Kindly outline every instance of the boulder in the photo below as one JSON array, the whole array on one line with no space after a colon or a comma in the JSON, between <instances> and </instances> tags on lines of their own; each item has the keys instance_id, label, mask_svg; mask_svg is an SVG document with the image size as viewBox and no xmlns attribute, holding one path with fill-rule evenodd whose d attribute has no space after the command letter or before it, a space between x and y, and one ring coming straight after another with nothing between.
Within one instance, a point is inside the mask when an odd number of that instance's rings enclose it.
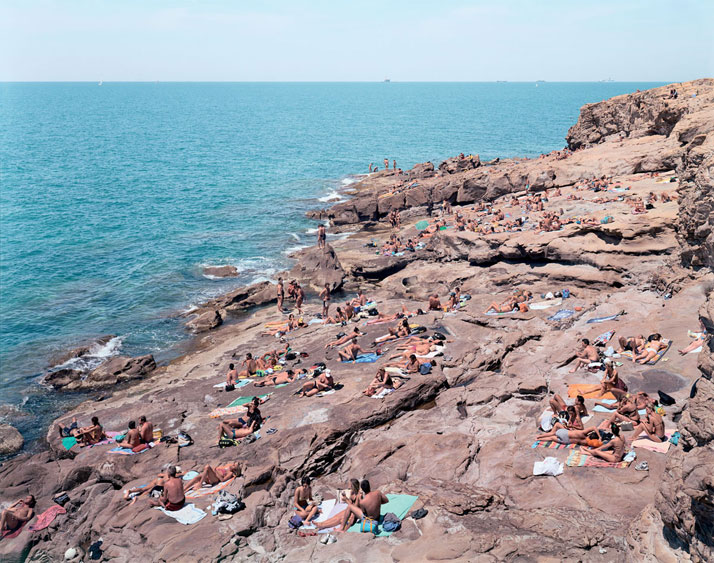
<instances>
[{"instance_id":1,"label":"boulder","mask_svg":"<svg viewBox=\"0 0 714 563\"><path fill-rule=\"evenodd\" d=\"M107 344L111 340L117 336L115 335L103 335L87 343L71 349L65 352L57 354L50 359L49 366L58 366L67 362L73 359L80 358L91 355L97 351L101 347Z\"/></svg>"},{"instance_id":2,"label":"boulder","mask_svg":"<svg viewBox=\"0 0 714 563\"><path fill-rule=\"evenodd\" d=\"M214 329L221 325L223 321L221 314L216 310L208 310L198 315L194 318L188 321L185 326L189 330L194 333L200 333L209 331Z\"/></svg>"},{"instance_id":3,"label":"boulder","mask_svg":"<svg viewBox=\"0 0 714 563\"><path fill-rule=\"evenodd\" d=\"M459 156L450 158L442 162L438 167L441 172L448 174L452 174L468 170L472 170L479 167L481 163L478 155L469 155L464 157Z\"/></svg>"},{"instance_id":4,"label":"boulder","mask_svg":"<svg viewBox=\"0 0 714 563\"><path fill-rule=\"evenodd\" d=\"M67 368L63 368L46 373L43 379L43 383L52 387L57 390L64 388L76 382L80 381L85 372L84 371Z\"/></svg>"},{"instance_id":5,"label":"boulder","mask_svg":"<svg viewBox=\"0 0 714 563\"><path fill-rule=\"evenodd\" d=\"M24 442L24 438L18 430L12 426L7 424L0 424L0 456L14 453L22 449Z\"/></svg>"},{"instance_id":6,"label":"boulder","mask_svg":"<svg viewBox=\"0 0 714 563\"><path fill-rule=\"evenodd\" d=\"M429 162L415 164L412 169L407 172L407 176L409 180L429 178L435 176L435 171L433 163Z\"/></svg>"},{"instance_id":7,"label":"boulder","mask_svg":"<svg viewBox=\"0 0 714 563\"><path fill-rule=\"evenodd\" d=\"M298 261L287 276L296 279L302 284L311 288L316 291L321 291L325 284L329 284L331 292L342 288L345 273L332 246L327 245L324 249L313 247L303 250L293 256Z\"/></svg>"},{"instance_id":8,"label":"boulder","mask_svg":"<svg viewBox=\"0 0 714 563\"><path fill-rule=\"evenodd\" d=\"M275 285L267 281L263 281L249 286L241 287L220 296L201 305L198 311L194 310L190 314L194 315L198 314L202 314L208 311L216 311L227 310L233 312L242 311L250 308L256 306L268 304L276 300L276 296Z\"/></svg>"},{"instance_id":9,"label":"boulder","mask_svg":"<svg viewBox=\"0 0 714 563\"><path fill-rule=\"evenodd\" d=\"M134 357L118 356L111 358L97 368L90 372L85 379L71 382L65 389L67 390L80 389L94 389L113 385L130 380L141 379L150 373L156 368L156 364L152 355L143 355L145 356Z\"/></svg>"},{"instance_id":10,"label":"boulder","mask_svg":"<svg viewBox=\"0 0 714 563\"><path fill-rule=\"evenodd\" d=\"M211 266L203 268L203 274L207 276L215 277L220 278L238 277L238 271L236 267L231 265L224 265L222 266Z\"/></svg>"}]
</instances>

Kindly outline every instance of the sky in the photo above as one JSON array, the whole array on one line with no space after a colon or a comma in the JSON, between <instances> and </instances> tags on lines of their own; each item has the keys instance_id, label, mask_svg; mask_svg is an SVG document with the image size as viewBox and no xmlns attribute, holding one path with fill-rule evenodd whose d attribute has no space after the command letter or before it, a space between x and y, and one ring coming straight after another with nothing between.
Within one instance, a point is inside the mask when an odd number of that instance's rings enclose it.
<instances>
[{"instance_id":1,"label":"sky","mask_svg":"<svg viewBox=\"0 0 714 563\"><path fill-rule=\"evenodd\" d=\"M485 1L415 0L261 0L0 0L0 81L377 81L389 78L393 81L595 81L599 80L675 82L714 76L714 0L499 0Z\"/></svg>"}]
</instances>

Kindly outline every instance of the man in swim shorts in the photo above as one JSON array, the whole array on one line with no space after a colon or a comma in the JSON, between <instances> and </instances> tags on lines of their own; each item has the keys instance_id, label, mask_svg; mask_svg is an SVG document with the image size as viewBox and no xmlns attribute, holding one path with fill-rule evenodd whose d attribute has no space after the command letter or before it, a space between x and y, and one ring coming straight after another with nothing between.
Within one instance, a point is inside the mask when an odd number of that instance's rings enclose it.
<instances>
[{"instance_id":1,"label":"man in swim shorts","mask_svg":"<svg viewBox=\"0 0 714 563\"><path fill-rule=\"evenodd\" d=\"M318 227L317 238L317 242L318 248L323 249L325 248L326 244L326 230L324 225L320 224Z\"/></svg>"},{"instance_id":2,"label":"man in swim shorts","mask_svg":"<svg viewBox=\"0 0 714 563\"><path fill-rule=\"evenodd\" d=\"M364 494L363 498L356 504L348 504L340 528L336 531L341 532L347 532L347 521L352 514L360 524L360 530L363 532L376 532L376 528L380 518L381 505L389 503L389 499L380 491L371 491L370 481L364 480L359 484Z\"/></svg>"},{"instance_id":3,"label":"man in swim shorts","mask_svg":"<svg viewBox=\"0 0 714 563\"><path fill-rule=\"evenodd\" d=\"M185 496L182 478L177 477L177 471L175 466L170 466L167 473L168 477L163 484L163 491L159 499L150 498L149 503L153 506L161 506L168 511L176 511L182 509L185 503Z\"/></svg>"},{"instance_id":4,"label":"man in swim shorts","mask_svg":"<svg viewBox=\"0 0 714 563\"><path fill-rule=\"evenodd\" d=\"M279 277L277 287L277 308L280 313L284 312L283 311L284 291L283 278Z\"/></svg>"},{"instance_id":5,"label":"man in swim shorts","mask_svg":"<svg viewBox=\"0 0 714 563\"><path fill-rule=\"evenodd\" d=\"M328 317L328 314L330 302L330 288L329 284L325 284L324 288L321 291L319 295L322 300L323 304L322 313L322 318L325 319Z\"/></svg>"}]
</instances>

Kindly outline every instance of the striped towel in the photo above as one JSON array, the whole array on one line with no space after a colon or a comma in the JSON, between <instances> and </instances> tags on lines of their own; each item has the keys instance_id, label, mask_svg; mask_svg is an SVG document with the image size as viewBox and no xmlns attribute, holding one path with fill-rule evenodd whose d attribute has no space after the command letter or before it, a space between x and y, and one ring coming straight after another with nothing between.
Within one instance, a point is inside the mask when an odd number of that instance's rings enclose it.
<instances>
[{"instance_id":1,"label":"striped towel","mask_svg":"<svg viewBox=\"0 0 714 563\"><path fill-rule=\"evenodd\" d=\"M614 462L608 462L599 458L585 454L579 450L574 450L568 457L565 464L571 467L598 467L621 468L625 468L629 467L630 463L629 461Z\"/></svg>"},{"instance_id":2,"label":"striped towel","mask_svg":"<svg viewBox=\"0 0 714 563\"><path fill-rule=\"evenodd\" d=\"M540 440L536 440L531 447L534 448L539 448L537 447L552 449L571 449L575 448L576 444L562 444L555 441Z\"/></svg>"}]
</instances>

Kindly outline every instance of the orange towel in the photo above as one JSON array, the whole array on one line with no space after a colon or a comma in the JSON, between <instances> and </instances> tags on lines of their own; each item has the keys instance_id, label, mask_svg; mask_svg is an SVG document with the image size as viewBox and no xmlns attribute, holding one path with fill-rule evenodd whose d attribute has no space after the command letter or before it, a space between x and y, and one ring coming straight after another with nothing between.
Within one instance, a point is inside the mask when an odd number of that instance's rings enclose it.
<instances>
[{"instance_id":1,"label":"orange towel","mask_svg":"<svg viewBox=\"0 0 714 563\"><path fill-rule=\"evenodd\" d=\"M600 384L571 384L568 388L568 397L574 398L578 395L582 395L585 399L617 399L610 391L601 396Z\"/></svg>"}]
</instances>

